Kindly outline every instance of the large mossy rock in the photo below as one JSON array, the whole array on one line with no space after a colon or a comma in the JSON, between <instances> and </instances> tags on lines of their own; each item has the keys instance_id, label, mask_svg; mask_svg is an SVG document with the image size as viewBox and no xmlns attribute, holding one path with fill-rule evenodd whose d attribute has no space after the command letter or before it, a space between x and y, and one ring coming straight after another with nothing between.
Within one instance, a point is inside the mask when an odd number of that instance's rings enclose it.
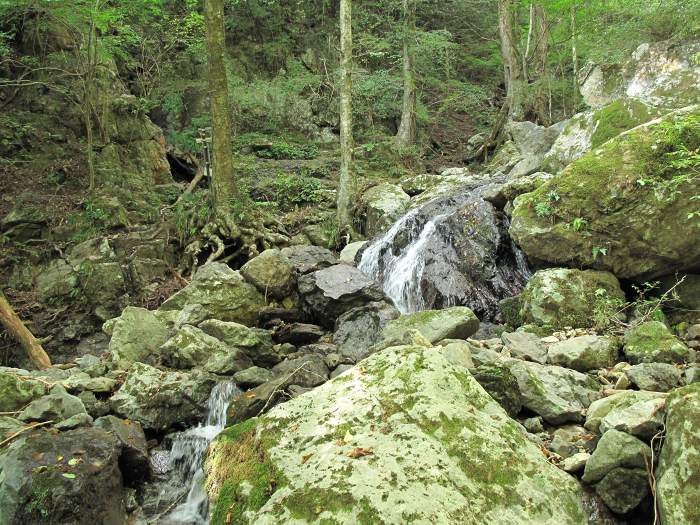
<instances>
[{"instance_id":1,"label":"large mossy rock","mask_svg":"<svg viewBox=\"0 0 700 525\"><path fill-rule=\"evenodd\" d=\"M626 411L639 404L650 402L664 401L665 395L661 393L629 390L616 393L610 396L597 400L590 404L586 417L585 428L591 431L596 432L605 433L601 427L602 421L610 415ZM623 430L629 431L629 427Z\"/></svg>"},{"instance_id":2,"label":"large mossy rock","mask_svg":"<svg viewBox=\"0 0 700 525\"><path fill-rule=\"evenodd\" d=\"M247 282L240 273L221 263L210 263L200 268L196 273L191 283L164 302L160 308L162 311L180 310L189 305L200 304L207 318L235 322L250 326L256 323L258 310L265 306L265 299L263 295L254 285Z\"/></svg>"},{"instance_id":3,"label":"large mossy rock","mask_svg":"<svg viewBox=\"0 0 700 525\"><path fill-rule=\"evenodd\" d=\"M182 427L199 422L204 416L209 395L216 382L214 377L205 374L195 373L190 374L160 370L142 363L135 363L129 371L126 381L110 400L110 406L113 412L124 418L138 421L145 431L163 432L178 426Z\"/></svg>"},{"instance_id":4,"label":"large mossy rock","mask_svg":"<svg viewBox=\"0 0 700 525\"><path fill-rule=\"evenodd\" d=\"M289 297L292 293L296 282L295 269L289 259L277 249L268 249L246 263L240 270L241 275L267 297L269 296L279 300Z\"/></svg>"},{"instance_id":5,"label":"large mossy rock","mask_svg":"<svg viewBox=\"0 0 700 525\"><path fill-rule=\"evenodd\" d=\"M688 362L691 358L691 352L687 346L674 336L665 324L659 321L648 321L630 329L625 335L624 342L624 353L631 364L648 363L663 363L674 364Z\"/></svg>"},{"instance_id":6,"label":"large mossy rock","mask_svg":"<svg viewBox=\"0 0 700 525\"><path fill-rule=\"evenodd\" d=\"M610 273L590 270L584 271L572 269L556 268L539 271L531 278L521 296L521 315L523 322L555 328L574 327L592 327L595 321L592 314L599 299L599 290L604 290L606 298L624 300L625 296L617 279Z\"/></svg>"},{"instance_id":7,"label":"large mossy rock","mask_svg":"<svg viewBox=\"0 0 700 525\"><path fill-rule=\"evenodd\" d=\"M109 351L114 361L127 363L152 360L156 355L159 347L166 342L168 335L167 325L152 312L143 308L133 307L127 307L118 318L109 321L105 326L111 337L109 345Z\"/></svg>"},{"instance_id":8,"label":"large mossy rock","mask_svg":"<svg viewBox=\"0 0 700 525\"><path fill-rule=\"evenodd\" d=\"M592 267L610 271L620 278L642 280L698 267L700 263L700 245L697 241L697 222L688 215L697 210L697 181L687 176L687 170L677 169L672 166L673 153L686 148L692 151L700 146L700 106L695 106L671 114L625 133L571 164L560 174L531 193L516 198L510 230L511 236L532 260L571 267ZM672 183L668 182L675 177L681 177Z\"/></svg>"},{"instance_id":9,"label":"large mossy rock","mask_svg":"<svg viewBox=\"0 0 700 525\"><path fill-rule=\"evenodd\" d=\"M593 454L586 464L582 480L588 483L595 483L603 478L614 469L620 467L645 469L645 461L652 458L651 448L638 438L617 430L609 430L600 439Z\"/></svg>"},{"instance_id":10,"label":"large mossy rock","mask_svg":"<svg viewBox=\"0 0 700 525\"><path fill-rule=\"evenodd\" d=\"M362 199L365 210L365 220L364 231L365 235L371 237L389 228L407 209L409 205L410 198L400 186L389 183L381 183L369 189L362 195Z\"/></svg>"},{"instance_id":11,"label":"large mossy rock","mask_svg":"<svg viewBox=\"0 0 700 525\"><path fill-rule=\"evenodd\" d=\"M382 333L382 339L386 341L400 341L412 330L418 330L430 343L435 343L444 339L467 339L477 332L480 324L478 319L472 310L466 307L453 307L440 310L430 310L404 315L387 323Z\"/></svg>"},{"instance_id":12,"label":"large mossy rock","mask_svg":"<svg viewBox=\"0 0 700 525\"><path fill-rule=\"evenodd\" d=\"M537 447L461 366L452 363L439 348L404 346L386 349L364 360L362 368L347 372L320 387L273 409L264 416L230 427L219 436L210 449L206 467L213 525L228 523L306 524L311 523L374 523L397 524L414 523L518 525L524 523L585 524L581 488L574 479L547 462Z\"/></svg>"},{"instance_id":13,"label":"large mossy rock","mask_svg":"<svg viewBox=\"0 0 700 525\"><path fill-rule=\"evenodd\" d=\"M616 337L606 336L585 335L566 340L550 345L548 352L548 361L552 364L559 365L582 372L587 372L591 370L613 366L618 361L620 342Z\"/></svg>"},{"instance_id":14,"label":"large mossy rock","mask_svg":"<svg viewBox=\"0 0 700 525\"><path fill-rule=\"evenodd\" d=\"M53 434L42 431L27 434L19 438L7 447L0 456L0 525L22 525L26 524L121 525L126 521L121 473L119 469L120 444L113 436L101 429L87 428Z\"/></svg>"},{"instance_id":15,"label":"large mossy rock","mask_svg":"<svg viewBox=\"0 0 700 525\"><path fill-rule=\"evenodd\" d=\"M21 376L8 370L0 372L0 412L10 413L20 410L34 400L44 395L47 389L46 385L42 382L34 380L27 376Z\"/></svg>"},{"instance_id":16,"label":"large mossy rock","mask_svg":"<svg viewBox=\"0 0 700 525\"><path fill-rule=\"evenodd\" d=\"M666 525L683 525L700 522L700 467L700 384L694 384L677 390L669 397L667 405L666 436L661 454L659 466L656 473L657 485L657 493L662 522Z\"/></svg>"}]
</instances>

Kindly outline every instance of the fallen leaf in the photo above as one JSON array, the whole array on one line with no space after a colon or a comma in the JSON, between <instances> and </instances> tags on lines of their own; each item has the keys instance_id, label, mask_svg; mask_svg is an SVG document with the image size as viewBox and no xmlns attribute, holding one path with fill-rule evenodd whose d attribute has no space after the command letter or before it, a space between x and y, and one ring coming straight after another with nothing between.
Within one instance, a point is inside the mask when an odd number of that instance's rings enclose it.
<instances>
[{"instance_id":1,"label":"fallen leaf","mask_svg":"<svg viewBox=\"0 0 700 525\"><path fill-rule=\"evenodd\" d=\"M76 475L71 473L66 473L62 474L63 477L69 479L75 479L76 477Z\"/></svg>"},{"instance_id":2,"label":"fallen leaf","mask_svg":"<svg viewBox=\"0 0 700 525\"><path fill-rule=\"evenodd\" d=\"M308 453L310 454L303 455L301 460L301 464L305 464L313 455L313 453Z\"/></svg>"},{"instance_id":3,"label":"fallen leaf","mask_svg":"<svg viewBox=\"0 0 700 525\"><path fill-rule=\"evenodd\" d=\"M257 397L256 393L255 393L251 391L245 394L245 397L248 399L253 399Z\"/></svg>"},{"instance_id":4,"label":"fallen leaf","mask_svg":"<svg viewBox=\"0 0 700 525\"><path fill-rule=\"evenodd\" d=\"M346 442L344 439L340 438L335 441L336 446L337 445L339 446L343 446L347 443Z\"/></svg>"},{"instance_id":5,"label":"fallen leaf","mask_svg":"<svg viewBox=\"0 0 700 525\"><path fill-rule=\"evenodd\" d=\"M82 459L78 458L72 458L68 461L68 465L71 466L75 466L81 463L82 463Z\"/></svg>"},{"instance_id":6,"label":"fallen leaf","mask_svg":"<svg viewBox=\"0 0 700 525\"><path fill-rule=\"evenodd\" d=\"M65 456L60 455L58 457L57 455L56 461L59 462L63 461L64 457Z\"/></svg>"},{"instance_id":7,"label":"fallen leaf","mask_svg":"<svg viewBox=\"0 0 700 525\"><path fill-rule=\"evenodd\" d=\"M345 454L348 457L352 459L356 459L373 454L372 449L367 449L360 447L358 447Z\"/></svg>"}]
</instances>

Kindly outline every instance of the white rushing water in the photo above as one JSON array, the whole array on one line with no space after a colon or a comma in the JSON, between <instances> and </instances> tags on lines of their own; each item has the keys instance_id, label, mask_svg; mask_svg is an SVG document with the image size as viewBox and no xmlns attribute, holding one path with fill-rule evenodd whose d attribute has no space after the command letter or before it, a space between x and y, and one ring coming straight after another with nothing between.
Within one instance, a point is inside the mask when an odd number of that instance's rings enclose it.
<instances>
[{"instance_id":1,"label":"white rushing water","mask_svg":"<svg viewBox=\"0 0 700 525\"><path fill-rule=\"evenodd\" d=\"M214 387L208 402L208 410L206 422L181 433L175 438L171 452L171 462L176 466L182 477L190 486L186 501L177 506L165 519L164 523L168 525L206 525L208 521L208 502L204 484L203 462L206 451L211 441L224 429L228 404L233 397L241 392L233 382L221 382Z\"/></svg>"},{"instance_id":2,"label":"white rushing water","mask_svg":"<svg viewBox=\"0 0 700 525\"><path fill-rule=\"evenodd\" d=\"M413 210L405 215L392 226L381 239L375 241L363 254L358 268L367 275L382 282L384 292L394 303L396 307L402 314L415 312L427 309L420 287L421 279L425 268L424 249L430 242L437 230L438 224L448 217L449 213L439 215L428 221L423 227L418 237L398 256L394 255L390 247L398 233L404 230L419 210Z\"/></svg>"}]
</instances>

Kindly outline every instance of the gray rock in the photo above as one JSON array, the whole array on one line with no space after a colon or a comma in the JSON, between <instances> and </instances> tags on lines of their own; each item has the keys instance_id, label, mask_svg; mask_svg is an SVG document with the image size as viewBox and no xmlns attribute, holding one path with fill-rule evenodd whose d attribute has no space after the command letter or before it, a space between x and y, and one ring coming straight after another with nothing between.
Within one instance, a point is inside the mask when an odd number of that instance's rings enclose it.
<instances>
[{"instance_id":1,"label":"gray rock","mask_svg":"<svg viewBox=\"0 0 700 525\"><path fill-rule=\"evenodd\" d=\"M330 250L317 246L302 245L283 248L281 251L287 258L299 274L306 274L327 268L338 263L338 261Z\"/></svg>"},{"instance_id":2,"label":"gray rock","mask_svg":"<svg viewBox=\"0 0 700 525\"><path fill-rule=\"evenodd\" d=\"M361 198L365 211L365 222L363 230L365 235L372 237L385 230L393 224L397 219L403 215L409 206L410 198L401 187L390 183L380 183L364 192Z\"/></svg>"},{"instance_id":3,"label":"gray rock","mask_svg":"<svg viewBox=\"0 0 700 525\"><path fill-rule=\"evenodd\" d=\"M616 338L606 336L584 335L549 345L548 360L551 364L559 365L582 372L613 366L617 361L619 355L620 343Z\"/></svg>"},{"instance_id":4,"label":"gray rock","mask_svg":"<svg viewBox=\"0 0 700 525\"><path fill-rule=\"evenodd\" d=\"M574 422L583 422L583 410L589 406L591 402L598 398L598 386L594 380L587 376L578 372L560 367L516 360L512 360L507 363L511 373L516 377L523 400L523 406L543 417L548 423L557 424L569 421Z\"/></svg>"},{"instance_id":5,"label":"gray rock","mask_svg":"<svg viewBox=\"0 0 700 525\"><path fill-rule=\"evenodd\" d=\"M49 394L33 401L19 414L18 419L25 422L44 421L51 421L58 422L69 418L78 414L82 414L86 413L85 407L80 399L72 395L68 394L62 386L57 384L51 390Z\"/></svg>"},{"instance_id":6,"label":"gray rock","mask_svg":"<svg viewBox=\"0 0 700 525\"><path fill-rule=\"evenodd\" d=\"M605 416L600 421L600 432L604 433L611 429L622 431L638 437L641 439L648 441L663 428L665 417L665 408L666 400L663 398L657 398L637 401L629 406L622 406L618 408L614 408Z\"/></svg>"},{"instance_id":7,"label":"gray rock","mask_svg":"<svg viewBox=\"0 0 700 525\"><path fill-rule=\"evenodd\" d=\"M591 455L586 452L578 452L569 457L564 459L560 464L561 468L566 472L572 473L578 473L584 470L586 463L590 459Z\"/></svg>"},{"instance_id":8,"label":"gray rock","mask_svg":"<svg viewBox=\"0 0 700 525\"><path fill-rule=\"evenodd\" d=\"M437 349L450 363L457 366L461 366L467 369L471 370L475 368L471 353L471 346L466 341L458 340L453 340L447 339L440 342Z\"/></svg>"},{"instance_id":9,"label":"gray rock","mask_svg":"<svg viewBox=\"0 0 700 525\"><path fill-rule=\"evenodd\" d=\"M594 483L600 480L614 469L620 467L645 469L645 457L650 461L652 457L650 447L640 440L628 434L613 429L606 432L599 441L595 450L586 465L583 480L588 483Z\"/></svg>"},{"instance_id":10,"label":"gray rock","mask_svg":"<svg viewBox=\"0 0 700 525\"><path fill-rule=\"evenodd\" d=\"M330 377L332 379L340 375L349 370L350 370L355 367L352 365L344 364L340 364L342 365L339 365L331 372Z\"/></svg>"},{"instance_id":11,"label":"gray rock","mask_svg":"<svg viewBox=\"0 0 700 525\"><path fill-rule=\"evenodd\" d=\"M64 431L71 430L82 427L88 427L92 426L93 422L93 418L89 414L85 413L80 413L65 419L54 425L54 429L55 428L60 431Z\"/></svg>"},{"instance_id":12,"label":"gray rock","mask_svg":"<svg viewBox=\"0 0 700 525\"><path fill-rule=\"evenodd\" d=\"M294 359L286 360L273 367L272 372L276 375L280 377L286 378L289 383L298 385L304 387L312 387L317 386L327 381L330 373L322 357L314 354L310 354Z\"/></svg>"},{"instance_id":13,"label":"gray rock","mask_svg":"<svg viewBox=\"0 0 700 525\"><path fill-rule=\"evenodd\" d=\"M274 375L271 371L260 367L254 366L235 373L233 376L234 380L238 386L245 389L249 388L256 387L272 379Z\"/></svg>"},{"instance_id":14,"label":"gray rock","mask_svg":"<svg viewBox=\"0 0 700 525\"><path fill-rule=\"evenodd\" d=\"M503 333L501 337L506 349L510 352L511 356L516 358L543 364L547 361L547 349L538 336L528 332L514 332L512 333Z\"/></svg>"},{"instance_id":15,"label":"gray rock","mask_svg":"<svg viewBox=\"0 0 700 525\"><path fill-rule=\"evenodd\" d=\"M153 312L142 308L132 307L127 307L119 317L106 323L111 339L109 345L109 351L114 361L128 363L152 359L157 353L158 348L168 339L168 329L165 323L158 318Z\"/></svg>"},{"instance_id":16,"label":"gray rock","mask_svg":"<svg viewBox=\"0 0 700 525\"><path fill-rule=\"evenodd\" d=\"M671 364L659 363L642 363L625 369L625 373L632 383L636 385L641 390L646 390L660 392L668 392L679 385L681 378L681 371Z\"/></svg>"},{"instance_id":17,"label":"gray rock","mask_svg":"<svg viewBox=\"0 0 700 525\"><path fill-rule=\"evenodd\" d=\"M685 381L687 385L700 382L700 366L694 365L695 366L690 366L686 369L685 376Z\"/></svg>"},{"instance_id":18,"label":"gray rock","mask_svg":"<svg viewBox=\"0 0 700 525\"><path fill-rule=\"evenodd\" d=\"M368 241L358 241L346 245L340 253L339 257L339 261L354 265L357 253L366 245Z\"/></svg>"},{"instance_id":19,"label":"gray rock","mask_svg":"<svg viewBox=\"0 0 700 525\"><path fill-rule=\"evenodd\" d=\"M61 382L62 386L69 392L76 393L87 391L102 393L110 393L117 389L117 381L108 377L92 377L86 373L80 372L70 376L69 378Z\"/></svg>"},{"instance_id":20,"label":"gray rock","mask_svg":"<svg viewBox=\"0 0 700 525\"><path fill-rule=\"evenodd\" d=\"M341 355L357 362L369 355L370 347L381 340L381 333L387 323L400 315L397 309L388 302L381 301L359 306L347 311L338 318L335 324L335 330L332 341L337 345Z\"/></svg>"},{"instance_id":21,"label":"gray rock","mask_svg":"<svg viewBox=\"0 0 700 525\"><path fill-rule=\"evenodd\" d=\"M664 323L657 321L648 321L630 329L625 335L624 342L624 353L631 364L650 363L663 363L672 364L683 363L691 360L692 355L688 347L675 337Z\"/></svg>"},{"instance_id":22,"label":"gray rock","mask_svg":"<svg viewBox=\"0 0 700 525\"><path fill-rule=\"evenodd\" d=\"M531 433L536 434L544 432L544 428L541 417L537 416L538 417L532 417L525 419L522 423L526 430Z\"/></svg>"},{"instance_id":23,"label":"gray rock","mask_svg":"<svg viewBox=\"0 0 700 525\"><path fill-rule=\"evenodd\" d=\"M285 324L279 327L275 330L274 337L275 342L280 343L290 343L296 346L301 346L316 342L327 333L322 328L316 325L304 323L293 323L291 324Z\"/></svg>"},{"instance_id":24,"label":"gray rock","mask_svg":"<svg viewBox=\"0 0 700 525\"><path fill-rule=\"evenodd\" d=\"M610 396L602 398L593 402L588 408L586 422L584 425L585 428L594 432L599 432L602 419L612 412L618 410L624 410L639 402L650 401L665 398L665 394L642 391L625 391L616 393Z\"/></svg>"},{"instance_id":25,"label":"gray rock","mask_svg":"<svg viewBox=\"0 0 700 525\"><path fill-rule=\"evenodd\" d=\"M37 276L36 285L37 298L43 302L60 299L68 299L78 285L78 278L72 267L65 261L61 259L55 259L49 263L47 267Z\"/></svg>"},{"instance_id":26,"label":"gray rock","mask_svg":"<svg viewBox=\"0 0 700 525\"><path fill-rule=\"evenodd\" d=\"M649 483L648 474L643 469L615 468L608 473L596 486L596 492L610 509L615 513L623 515L628 513L635 509L649 494Z\"/></svg>"},{"instance_id":27,"label":"gray rock","mask_svg":"<svg viewBox=\"0 0 700 525\"><path fill-rule=\"evenodd\" d=\"M290 261L280 250L274 249L269 249L264 251L256 257L250 260L241 268L240 272L247 281L252 284L267 297L270 296L276 299L281 300L291 295L294 289L296 282L295 269Z\"/></svg>"},{"instance_id":28,"label":"gray rock","mask_svg":"<svg viewBox=\"0 0 700 525\"><path fill-rule=\"evenodd\" d=\"M387 341L400 340L411 330L418 330L430 343L435 343L444 339L467 339L479 329L479 321L471 309L464 307L453 307L440 310L427 310L411 314L403 315L387 324L382 333L382 339Z\"/></svg>"},{"instance_id":29,"label":"gray rock","mask_svg":"<svg viewBox=\"0 0 700 525\"><path fill-rule=\"evenodd\" d=\"M482 365L475 368L472 372L473 377L482 387L511 417L515 417L522 409L523 401L519 388L517 380L507 367L503 365L499 366L495 365Z\"/></svg>"},{"instance_id":30,"label":"gray rock","mask_svg":"<svg viewBox=\"0 0 700 525\"><path fill-rule=\"evenodd\" d=\"M338 317L349 310L373 301L381 301L386 297L376 283L355 267L344 264L339 264L299 277L299 291L305 311L323 326L331 328Z\"/></svg>"},{"instance_id":31,"label":"gray rock","mask_svg":"<svg viewBox=\"0 0 700 525\"><path fill-rule=\"evenodd\" d=\"M23 377L18 373L14 373L9 371L0 371L0 412L4 412L8 413L20 410L32 401L42 396L46 393L47 388L45 384L39 381L33 380L27 377Z\"/></svg>"},{"instance_id":32,"label":"gray rock","mask_svg":"<svg viewBox=\"0 0 700 525\"><path fill-rule=\"evenodd\" d=\"M116 437L121 444L120 464L122 468L122 473L126 480L131 482L147 480L150 476L150 462L146 438L143 429L138 421L120 419L114 416L105 416L96 420L94 426L103 429Z\"/></svg>"}]
</instances>

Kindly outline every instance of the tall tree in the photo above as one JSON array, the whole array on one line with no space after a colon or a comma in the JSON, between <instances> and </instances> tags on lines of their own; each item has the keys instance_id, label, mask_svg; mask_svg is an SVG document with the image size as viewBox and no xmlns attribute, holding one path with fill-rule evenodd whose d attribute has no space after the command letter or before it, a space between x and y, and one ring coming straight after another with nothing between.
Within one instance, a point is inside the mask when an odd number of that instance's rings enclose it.
<instances>
[{"instance_id":1,"label":"tall tree","mask_svg":"<svg viewBox=\"0 0 700 525\"><path fill-rule=\"evenodd\" d=\"M340 0L340 32L341 46L340 69L341 80L340 87L340 125L341 159L340 177L337 200L337 216L339 229L343 233L349 233L352 229L352 224L350 210L350 198L352 178L353 142L352 93L353 44L352 39L352 0Z\"/></svg>"},{"instance_id":2,"label":"tall tree","mask_svg":"<svg viewBox=\"0 0 700 525\"><path fill-rule=\"evenodd\" d=\"M19 342L24 349L33 365L38 369L42 370L51 367L51 362L48 356L39 342L24 324L15 312L1 291L0 292L0 323L4 326L11 336Z\"/></svg>"},{"instance_id":3,"label":"tall tree","mask_svg":"<svg viewBox=\"0 0 700 525\"><path fill-rule=\"evenodd\" d=\"M499 0L499 30L504 69L504 78L506 87L508 111L509 118L513 120L522 120L524 116L524 99L526 83L520 54L518 48L514 25L514 12L512 0Z\"/></svg>"},{"instance_id":4,"label":"tall tree","mask_svg":"<svg viewBox=\"0 0 700 525\"><path fill-rule=\"evenodd\" d=\"M415 143L417 131L416 116L416 102L417 96L416 91L415 72L414 74L413 41L415 39L416 19L416 0L403 0L403 14L404 18L403 37L403 81L404 85L403 102L401 121L396 137L396 143L402 146L407 146Z\"/></svg>"},{"instance_id":5,"label":"tall tree","mask_svg":"<svg viewBox=\"0 0 700 525\"><path fill-rule=\"evenodd\" d=\"M224 0L204 0L204 6L209 73L209 85L212 127L213 173L211 183L212 201L216 210L226 213L231 203L237 195L237 186L234 179L234 167L232 147L232 121L229 103L228 84L225 56Z\"/></svg>"}]
</instances>

